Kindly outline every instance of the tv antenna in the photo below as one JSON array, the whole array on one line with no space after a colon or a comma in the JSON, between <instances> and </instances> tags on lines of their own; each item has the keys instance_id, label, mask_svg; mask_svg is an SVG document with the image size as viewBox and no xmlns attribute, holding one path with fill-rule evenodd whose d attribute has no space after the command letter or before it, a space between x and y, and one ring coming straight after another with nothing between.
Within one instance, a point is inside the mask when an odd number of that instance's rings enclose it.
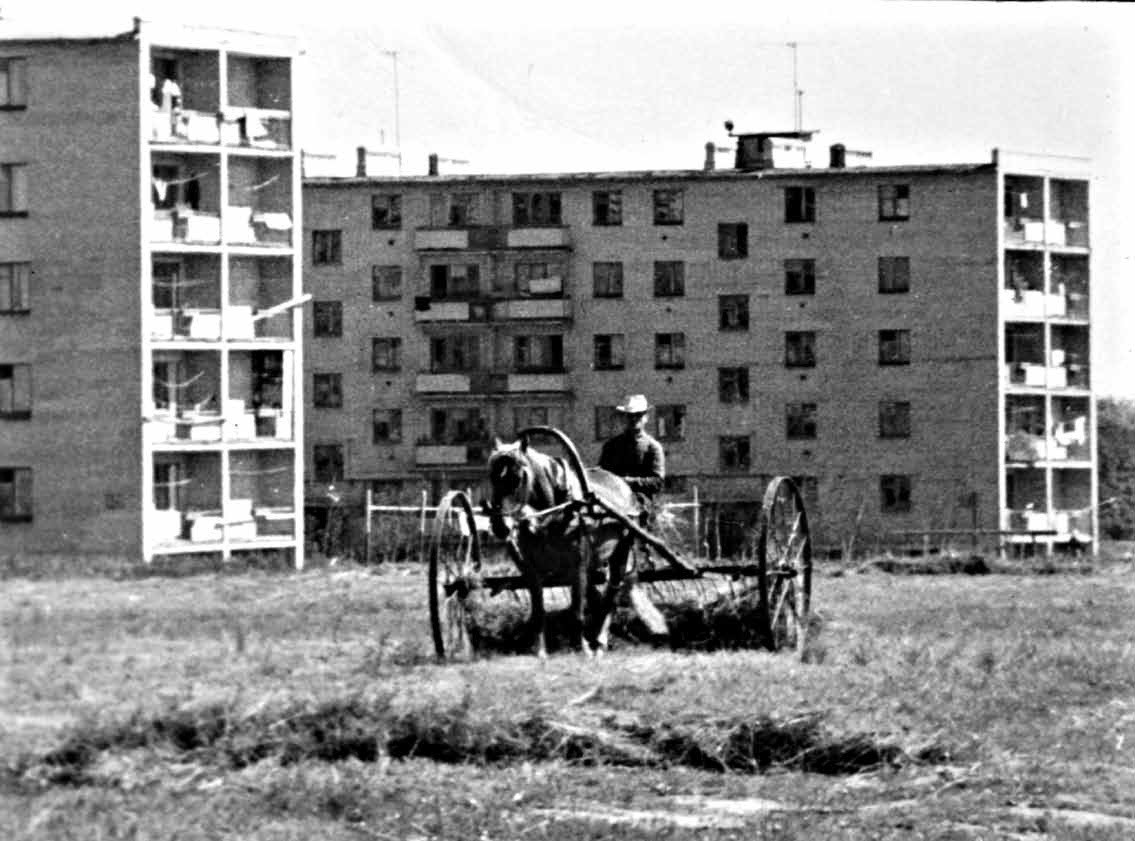
<instances>
[{"instance_id":1,"label":"tv antenna","mask_svg":"<svg viewBox=\"0 0 1135 841\"><path fill-rule=\"evenodd\" d=\"M791 41L786 44L792 51L793 67L793 88L794 110L794 130L798 132L802 131L803 120L802 103L804 91L800 89L798 78L798 49L799 43L795 41Z\"/></svg>"},{"instance_id":2,"label":"tv antenna","mask_svg":"<svg viewBox=\"0 0 1135 841\"><path fill-rule=\"evenodd\" d=\"M394 98L395 120L395 145L397 150L398 170L400 176L402 172L401 143L400 140L400 112L399 91L398 68L398 50L382 50L383 54L391 57L393 65Z\"/></svg>"}]
</instances>

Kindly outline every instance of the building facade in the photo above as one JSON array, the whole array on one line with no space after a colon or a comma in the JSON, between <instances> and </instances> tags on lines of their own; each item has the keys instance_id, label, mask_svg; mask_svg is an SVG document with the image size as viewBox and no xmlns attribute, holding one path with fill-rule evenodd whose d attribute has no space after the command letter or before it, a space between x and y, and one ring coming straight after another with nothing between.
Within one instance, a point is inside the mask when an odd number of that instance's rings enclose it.
<instances>
[{"instance_id":1,"label":"building facade","mask_svg":"<svg viewBox=\"0 0 1135 841\"><path fill-rule=\"evenodd\" d=\"M224 30L164 27L137 21L118 32L19 31L5 22L0 39L0 553L118 554L126 558L278 551L302 560L303 427L300 244L292 238L302 207L298 153L293 147L295 45L290 39Z\"/></svg>"},{"instance_id":2,"label":"building facade","mask_svg":"<svg viewBox=\"0 0 1135 841\"><path fill-rule=\"evenodd\" d=\"M1095 540L1095 456L1090 361L1088 174L1082 161L996 153L986 164L894 167L848 166L844 148L833 147L829 167L804 166L808 136L742 135L735 167L696 170L534 175L313 178L305 179L305 288L315 297L306 343L309 500L318 500L329 483L389 499L480 484L491 439L536 423L564 428L589 462L618 424L613 408L627 392L645 392L654 406L650 428L666 447L670 487L719 505L758 503L769 475L796 476L808 501L818 542L831 548L923 530L1005 532L1004 540L1062 545Z\"/></svg>"}]
</instances>

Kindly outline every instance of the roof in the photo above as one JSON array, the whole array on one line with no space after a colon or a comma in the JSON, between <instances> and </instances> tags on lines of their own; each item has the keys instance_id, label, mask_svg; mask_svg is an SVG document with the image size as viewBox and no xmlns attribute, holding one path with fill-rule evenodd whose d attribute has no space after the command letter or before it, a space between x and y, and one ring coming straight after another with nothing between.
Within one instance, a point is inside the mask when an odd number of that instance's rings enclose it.
<instances>
[{"instance_id":1,"label":"roof","mask_svg":"<svg viewBox=\"0 0 1135 841\"><path fill-rule=\"evenodd\" d=\"M599 182L722 181L777 179L794 179L867 176L872 177L895 175L964 175L995 171L995 164L983 163L888 166L860 166L841 168L822 167L795 169L780 168L751 171L728 169L705 170L699 169L513 174L468 174L405 176L333 176L305 177L303 183L308 186L343 187L404 185L417 186L444 184L500 184L570 182L580 183Z\"/></svg>"},{"instance_id":2,"label":"roof","mask_svg":"<svg viewBox=\"0 0 1135 841\"><path fill-rule=\"evenodd\" d=\"M77 41L85 42L127 40L135 38L138 31L138 19L124 19L119 16L104 16L95 17L78 17L66 16L60 19L41 20L0 19L0 42L44 42Z\"/></svg>"}]
</instances>

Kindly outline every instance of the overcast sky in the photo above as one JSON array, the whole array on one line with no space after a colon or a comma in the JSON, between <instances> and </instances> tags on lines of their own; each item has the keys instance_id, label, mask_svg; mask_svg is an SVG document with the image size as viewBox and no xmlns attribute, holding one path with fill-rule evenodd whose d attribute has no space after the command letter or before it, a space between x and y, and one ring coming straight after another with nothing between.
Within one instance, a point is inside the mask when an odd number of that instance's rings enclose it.
<instances>
[{"instance_id":1,"label":"overcast sky","mask_svg":"<svg viewBox=\"0 0 1135 841\"><path fill-rule=\"evenodd\" d=\"M993 147L1088 157L1093 163L1093 284L1095 373L1098 392L1135 398L1135 240L1126 230L1135 220L1123 197L1135 191L1135 142L1135 58L1126 57L1135 29L1135 10L1124 4L1096 3L742 3L729 0L681 6L698 12L671 13L667 5L576 0L561 6L529 2L435 0L412 12L405 3L198 1L181 7L102 0L102 13L180 20L297 33L305 50L300 102L307 114L299 140L308 151L339 154L339 172L352 173L355 145L392 151L399 133L406 174L424 174L428 152L439 153L443 172L541 172L700 167L707 139L726 144L722 122L731 118L740 130L788 129L793 126L793 52L785 44L795 40L805 128L818 129L821 149L834 142L872 151L880 164L988 161ZM85 4L6 0L0 15L78 14ZM394 59L388 52L397 51L399 109L395 109ZM392 172L393 159L374 158L374 168Z\"/></svg>"}]
</instances>

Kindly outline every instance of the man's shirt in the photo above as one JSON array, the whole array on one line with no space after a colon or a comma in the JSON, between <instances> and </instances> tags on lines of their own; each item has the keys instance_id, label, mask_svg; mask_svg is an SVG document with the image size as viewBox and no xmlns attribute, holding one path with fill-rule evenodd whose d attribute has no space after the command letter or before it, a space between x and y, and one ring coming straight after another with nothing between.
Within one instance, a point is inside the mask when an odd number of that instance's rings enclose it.
<instances>
[{"instance_id":1,"label":"man's shirt","mask_svg":"<svg viewBox=\"0 0 1135 841\"><path fill-rule=\"evenodd\" d=\"M600 453L599 467L624 478L632 490L651 497L662 489L665 472L665 456L661 444L646 432L624 431L605 442Z\"/></svg>"}]
</instances>

